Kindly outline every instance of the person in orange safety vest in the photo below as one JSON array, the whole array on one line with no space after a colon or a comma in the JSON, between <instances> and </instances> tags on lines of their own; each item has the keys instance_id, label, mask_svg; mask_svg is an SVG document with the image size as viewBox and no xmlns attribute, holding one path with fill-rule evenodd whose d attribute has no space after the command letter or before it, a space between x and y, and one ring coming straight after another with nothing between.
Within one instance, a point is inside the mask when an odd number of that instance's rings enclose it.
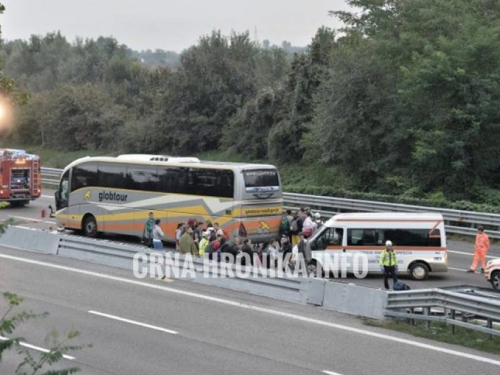
<instances>
[{"instance_id":1,"label":"person in orange safety vest","mask_svg":"<svg viewBox=\"0 0 500 375\"><path fill-rule=\"evenodd\" d=\"M484 273L484 269L486 266L486 256L490 246L489 237L484 233L484 229L482 226L478 226L477 231L475 246L475 250L474 255L473 262L470 268L467 272L470 273L474 273L476 269L479 260L481 260L481 273Z\"/></svg>"}]
</instances>

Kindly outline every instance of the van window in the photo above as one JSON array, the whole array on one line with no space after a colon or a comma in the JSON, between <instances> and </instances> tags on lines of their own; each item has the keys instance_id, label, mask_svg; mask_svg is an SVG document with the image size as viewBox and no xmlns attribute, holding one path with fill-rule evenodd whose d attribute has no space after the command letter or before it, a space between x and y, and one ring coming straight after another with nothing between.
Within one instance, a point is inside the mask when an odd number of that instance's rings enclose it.
<instances>
[{"instance_id":1,"label":"van window","mask_svg":"<svg viewBox=\"0 0 500 375\"><path fill-rule=\"evenodd\" d=\"M390 240L396 246L430 247L441 247L440 231L438 229L434 230L431 236L430 229L349 229L347 235L347 242L349 246L367 246L371 245L378 246L384 246L386 240Z\"/></svg>"},{"instance_id":2,"label":"van window","mask_svg":"<svg viewBox=\"0 0 500 375\"><path fill-rule=\"evenodd\" d=\"M341 246L343 242L342 243L343 237L343 232L344 232L343 228L326 228L311 244L311 250L323 250L330 246Z\"/></svg>"},{"instance_id":3,"label":"van window","mask_svg":"<svg viewBox=\"0 0 500 375\"><path fill-rule=\"evenodd\" d=\"M356 246L373 245L380 246L384 244L385 240L384 234L384 230L378 229L349 229L348 232L348 242L347 240L349 246Z\"/></svg>"}]
</instances>

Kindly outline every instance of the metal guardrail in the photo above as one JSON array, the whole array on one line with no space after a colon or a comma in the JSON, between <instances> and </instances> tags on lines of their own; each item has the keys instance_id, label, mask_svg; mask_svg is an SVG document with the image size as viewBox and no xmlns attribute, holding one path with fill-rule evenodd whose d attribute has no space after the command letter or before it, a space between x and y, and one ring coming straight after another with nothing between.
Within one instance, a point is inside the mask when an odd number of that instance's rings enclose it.
<instances>
[{"instance_id":1,"label":"metal guardrail","mask_svg":"<svg viewBox=\"0 0 500 375\"><path fill-rule=\"evenodd\" d=\"M58 186L60 178L62 171L61 169L47 168L41 167L42 173L42 184L44 184L50 186Z\"/></svg>"},{"instance_id":2,"label":"metal guardrail","mask_svg":"<svg viewBox=\"0 0 500 375\"><path fill-rule=\"evenodd\" d=\"M488 334L500 336L500 331L493 328L493 323L500 322L500 294L492 291L467 286L449 287L454 290L432 289L395 292L388 292L355 285L351 283L328 282L322 279L300 277L292 278L286 276L275 278L264 277L265 269L252 268L248 278L238 277L236 272L234 278L222 277L221 268L211 269L210 273L213 277L198 277L199 273L204 272L204 265L201 259L193 259L196 276L192 281L200 283L252 293L278 299L319 306L329 309L379 319L386 317L398 317L412 320L439 321L475 330ZM23 250L34 251L126 269L133 269L134 255L139 252L147 254L160 253L147 247L106 240L65 235L57 232L10 226L0 240L0 245ZM486 321L485 327L470 322L471 318ZM150 267L151 256L141 264ZM436 316L431 313L437 309L444 315ZM418 309L423 310L423 314L417 314ZM234 271L236 266L227 264ZM181 255L181 261L185 260Z\"/></svg>"},{"instance_id":3,"label":"metal guardrail","mask_svg":"<svg viewBox=\"0 0 500 375\"><path fill-rule=\"evenodd\" d=\"M442 214L445 222L447 232L457 234L472 236L476 234L475 225L485 225L491 228L486 231L490 238L500 238L500 215L495 214L456 210L432 207L427 207L390 203L330 197L319 196L291 193L283 193L286 208L296 209L298 207L309 207L319 212L326 217L330 217L341 212L425 212L438 213ZM42 168L42 183L48 186L57 186L62 170L51 168ZM459 224L465 224L468 226L462 226Z\"/></svg>"},{"instance_id":4,"label":"metal guardrail","mask_svg":"<svg viewBox=\"0 0 500 375\"><path fill-rule=\"evenodd\" d=\"M194 257L191 262L197 277L191 280L199 283L228 288L295 302L308 303L309 279L302 277L283 277L271 278L266 276L267 270L258 268L237 266L232 264L224 264L223 268L220 263L214 262L214 267L210 267L205 272L203 259ZM99 239L93 239L77 236L59 235L59 242L57 246L57 255L125 269L132 270L134 256L138 253L142 253L148 256L151 262L151 254L161 255L161 252L146 247ZM177 254L181 263L179 266L184 266L185 256ZM237 267L249 277L238 277ZM150 264L141 264L151 271ZM157 263L159 267L163 272L163 263ZM169 251L172 257L176 255L174 251ZM229 271L233 277L228 277Z\"/></svg>"},{"instance_id":5,"label":"metal guardrail","mask_svg":"<svg viewBox=\"0 0 500 375\"><path fill-rule=\"evenodd\" d=\"M385 314L384 316L410 319L413 325L415 320L421 320L429 322L443 322L452 325L452 332L454 332L454 327L458 326L492 335L500 336L500 330L493 328L493 323L500 322L500 299L483 296L474 295L469 292L456 290L454 291L439 289L427 289L399 292L388 292L388 296ZM431 313L433 309L442 309L445 315L437 316ZM471 320L478 320L486 322L485 326L468 322ZM417 314L416 309L424 311L422 314Z\"/></svg>"}]
</instances>

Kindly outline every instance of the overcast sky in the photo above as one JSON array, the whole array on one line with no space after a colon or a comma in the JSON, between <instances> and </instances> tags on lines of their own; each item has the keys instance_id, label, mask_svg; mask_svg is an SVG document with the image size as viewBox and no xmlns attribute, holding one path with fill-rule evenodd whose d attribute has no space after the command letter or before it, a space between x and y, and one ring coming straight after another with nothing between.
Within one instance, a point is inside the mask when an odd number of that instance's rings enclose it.
<instances>
[{"instance_id":1,"label":"overcast sky","mask_svg":"<svg viewBox=\"0 0 500 375\"><path fill-rule=\"evenodd\" d=\"M7 9L5 13L0 19L3 38L9 40L21 38L26 39L32 34L43 34L58 30L72 41L77 36L84 37L113 36L123 43L134 49L160 49L180 51L195 43L201 35L208 34L215 29L220 29L225 35L233 30L240 32L250 30L253 39L255 26L259 40L269 39L273 44L280 44L285 39L297 46L306 46L320 26L338 27L338 22L327 15L329 10L347 10L345 0L168 0L0 0Z\"/></svg>"}]
</instances>

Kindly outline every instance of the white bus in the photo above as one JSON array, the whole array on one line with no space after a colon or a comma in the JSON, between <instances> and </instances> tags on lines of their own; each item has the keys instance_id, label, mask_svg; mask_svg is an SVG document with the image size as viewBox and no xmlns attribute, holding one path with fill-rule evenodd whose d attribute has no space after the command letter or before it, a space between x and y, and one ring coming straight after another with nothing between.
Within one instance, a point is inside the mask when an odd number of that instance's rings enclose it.
<instances>
[{"instance_id":1,"label":"white bus","mask_svg":"<svg viewBox=\"0 0 500 375\"><path fill-rule=\"evenodd\" d=\"M153 212L155 219L160 219L162 228L168 240L174 241L178 223L194 219L198 221L217 223L230 234L262 242L278 237L283 207L282 190L278 171L273 165L214 162L201 161L196 158L176 158L154 155L123 155L118 157L87 157L75 161L64 169L56 196L56 220L59 227L84 231L85 236L94 237L102 232L142 236L149 213Z\"/></svg>"},{"instance_id":2,"label":"white bus","mask_svg":"<svg viewBox=\"0 0 500 375\"><path fill-rule=\"evenodd\" d=\"M353 256L362 252L368 259L368 273L380 273L379 258L381 253L385 248L385 241L390 240L397 255L399 272L406 272L415 280L425 280L430 272L448 272L448 257L444 222L441 214L427 213L396 213L384 212L382 213L349 213L336 215L324 224L307 242L306 246L311 255L311 260L308 270L309 274L321 274L325 262L335 258L340 259L339 264L345 264L348 272L352 272L354 267L353 261L361 262L362 258ZM355 268L361 272L361 264L357 264Z\"/></svg>"}]
</instances>

